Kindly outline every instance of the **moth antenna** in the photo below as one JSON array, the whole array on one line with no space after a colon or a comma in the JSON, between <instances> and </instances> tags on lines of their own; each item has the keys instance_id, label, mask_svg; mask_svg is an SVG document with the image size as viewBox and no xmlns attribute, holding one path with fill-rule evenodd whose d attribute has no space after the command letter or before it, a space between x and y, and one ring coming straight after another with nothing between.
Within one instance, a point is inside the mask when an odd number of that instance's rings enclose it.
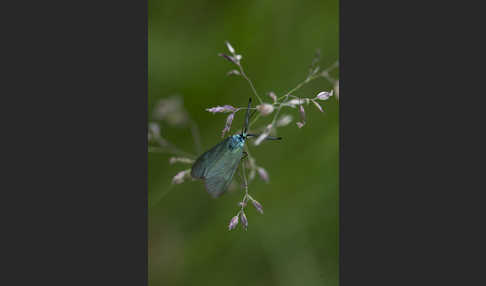
<instances>
[{"instance_id":1,"label":"moth antenna","mask_svg":"<svg viewBox=\"0 0 486 286\"><path fill-rule=\"evenodd\" d=\"M244 126L242 133L242 135L246 135L248 128L249 121L250 115L251 99L251 97L249 98L248 107L246 111Z\"/></svg>"}]
</instances>

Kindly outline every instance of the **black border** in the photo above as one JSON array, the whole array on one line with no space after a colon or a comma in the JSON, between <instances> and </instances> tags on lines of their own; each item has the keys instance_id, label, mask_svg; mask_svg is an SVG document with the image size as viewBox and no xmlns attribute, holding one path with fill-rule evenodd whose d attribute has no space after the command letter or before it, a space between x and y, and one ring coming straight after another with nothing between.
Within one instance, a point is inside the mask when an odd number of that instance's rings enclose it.
<instances>
[{"instance_id":1,"label":"black border","mask_svg":"<svg viewBox=\"0 0 486 286\"><path fill-rule=\"evenodd\" d=\"M1 191L12 197L3 199L11 209L2 208L10 215L6 219L16 221L2 229L2 237L7 239L2 257L6 266L3 285L30 285L23 280L33 280L34 284L63 285L147 285L147 34L147 1L84 1L68 3L22 3L4 10L13 18L7 21L11 38L4 38L3 43L10 49L4 54L11 62L1 64L11 78L4 81L10 90L1 93L17 102L17 107L6 122L13 133L3 136L13 144L5 149L14 158L3 158L6 170ZM15 105L3 100L5 109L12 110Z\"/></svg>"},{"instance_id":2,"label":"black border","mask_svg":"<svg viewBox=\"0 0 486 286\"><path fill-rule=\"evenodd\" d=\"M470 65L480 65L477 59L484 58L484 45L477 43L485 23L478 24L481 8L470 8L470 3L461 5L418 1L397 2L389 1L365 1L359 2L341 1L340 6L340 275L340 285L478 285L486 283L481 268L484 251L484 216L478 215L485 201L477 196L483 193L484 183L476 165L470 162L482 163L484 144L484 119L479 119L479 114L484 114L484 104L474 102L475 95L482 97L483 69L472 69Z\"/></svg>"}]
</instances>

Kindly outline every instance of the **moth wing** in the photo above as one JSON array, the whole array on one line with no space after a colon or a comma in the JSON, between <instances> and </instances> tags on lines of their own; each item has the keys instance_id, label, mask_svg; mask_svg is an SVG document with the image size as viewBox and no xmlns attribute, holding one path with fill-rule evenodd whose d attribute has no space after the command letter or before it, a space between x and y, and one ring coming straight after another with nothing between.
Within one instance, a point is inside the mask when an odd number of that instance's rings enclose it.
<instances>
[{"instance_id":1,"label":"moth wing","mask_svg":"<svg viewBox=\"0 0 486 286\"><path fill-rule=\"evenodd\" d=\"M206 179L205 180L205 185L206 189L211 196L215 198L219 196L223 193L226 188L227 181L222 177L211 177Z\"/></svg>"},{"instance_id":2,"label":"moth wing","mask_svg":"<svg viewBox=\"0 0 486 286\"><path fill-rule=\"evenodd\" d=\"M243 149L244 148L240 148L234 152L228 151L225 155L220 157L214 164L210 166L205 177L205 185L208 193L214 197L218 197L219 196L226 191L229 186L238 167L240 161L242 157Z\"/></svg>"},{"instance_id":3,"label":"moth wing","mask_svg":"<svg viewBox=\"0 0 486 286\"><path fill-rule=\"evenodd\" d=\"M201 155L196 161L193 165L191 171L191 176L194 178L204 179L206 177L208 169L218 161L225 152L227 148L227 145L229 138L227 138L216 145L212 148Z\"/></svg>"}]
</instances>

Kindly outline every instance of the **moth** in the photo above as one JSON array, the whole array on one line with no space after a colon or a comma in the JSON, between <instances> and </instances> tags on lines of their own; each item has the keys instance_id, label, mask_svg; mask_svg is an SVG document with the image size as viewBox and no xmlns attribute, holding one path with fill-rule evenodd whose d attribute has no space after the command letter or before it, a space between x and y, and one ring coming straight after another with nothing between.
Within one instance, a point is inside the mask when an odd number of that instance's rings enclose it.
<instances>
[{"instance_id":1,"label":"moth","mask_svg":"<svg viewBox=\"0 0 486 286\"><path fill-rule=\"evenodd\" d=\"M240 161L247 155L244 151L244 147L245 143L248 138L261 136L259 134L247 134L250 117L255 113L250 114L251 102L251 98L249 98L248 107L246 111L244 125L240 134L233 135L228 137L204 153L196 160L191 169L191 177L204 180L205 187L209 194L214 197L218 197L227 190L239 165ZM266 136L265 140L281 140L281 137Z\"/></svg>"}]
</instances>

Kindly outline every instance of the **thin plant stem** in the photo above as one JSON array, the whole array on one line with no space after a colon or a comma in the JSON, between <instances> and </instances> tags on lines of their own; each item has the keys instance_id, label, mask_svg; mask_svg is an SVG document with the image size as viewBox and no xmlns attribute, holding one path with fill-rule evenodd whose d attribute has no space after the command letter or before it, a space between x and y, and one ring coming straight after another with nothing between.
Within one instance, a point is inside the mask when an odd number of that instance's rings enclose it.
<instances>
[{"instance_id":1,"label":"thin plant stem","mask_svg":"<svg viewBox=\"0 0 486 286\"><path fill-rule=\"evenodd\" d=\"M321 77L325 78L332 83L334 83L333 79L332 79L328 73L339 66L337 60L335 63L326 69L320 72L313 75L307 77L304 81L300 83L295 87L284 95L278 98L278 100L279 100L293 93L301 88L306 84L313 80L318 78Z\"/></svg>"},{"instance_id":2,"label":"thin plant stem","mask_svg":"<svg viewBox=\"0 0 486 286\"><path fill-rule=\"evenodd\" d=\"M261 99L256 90L252 82L247 76L244 71L242 65L238 63L238 66L240 70L241 75L247 80L253 92L257 98L260 102L261 103L263 103L262 99Z\"/></svg>"},{"instance_id":3,"label":"thin plant stem","mask_svg":"<svg viewBox=\"0 0 486 286\"><path fill-rule=\"evenodd\" d=\"M246 176L246 169L245 164L242 164L243 176L244 181L245 193L245 198L248 194L248 182Z\"/></svg>"},{"instance_id":4,"label":"thin plant stem","mask_svg":"<svg viewBox=\"0 0 486 286\"><path fill-rule=\"evenodd\" d=\"M278 107L276 112L271 123L271 129L276 130L275 126L274 126L279 114L281 109L283 106L281 103L279 107ZM287 94L285 100L287 100L289 96L289 94Z\"/></svg>"},{"instance_id":5,"label":"thin plant stem","mask_svg":"<svg viewBox=\"0 0 486 286\"><path fill-rule=\"evenodd\" d=\"M307 78L302 82L300 83L295 87L282 96L278 98L278 100L283 99L281 98L287 97L291 94L303 87L306 84L315 79L319 77L318 75L314 75Z\"/></svg>"},{"instance_id":6,"label":"thin plant stem","mask_svg":"<svg viewBox=\"0 0 486 286\"><path fill-rule=\"evenodd\" d=\"M244 208L247 202L249 197L248 190L248 182L246 176L246 168L244 163L242 163L241 166L242 166L241 171L242 169L242 178L243 176L245 194L243 198L241 203L240 210L237 215L244 211Z\"/></svg>"}]
</instances>

